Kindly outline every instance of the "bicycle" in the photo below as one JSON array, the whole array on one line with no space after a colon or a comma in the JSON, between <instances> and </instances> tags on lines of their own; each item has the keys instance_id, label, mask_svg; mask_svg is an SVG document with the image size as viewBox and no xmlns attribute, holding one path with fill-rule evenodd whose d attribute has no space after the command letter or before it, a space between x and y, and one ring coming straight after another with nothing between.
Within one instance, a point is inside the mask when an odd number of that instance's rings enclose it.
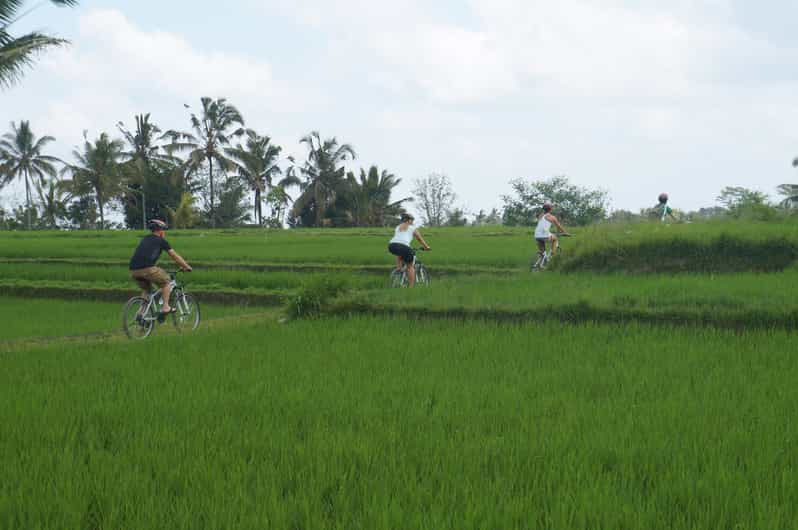
<instances>
[{"instance_id":1,"label":"bicycle","mask_svg":"<svg viewBox=\"0 0 798 530\"><path fill-rule=\"evenodd\" d=\"M530 269L533 272L540 272L544 271L549 264L553 256L549 247L543 252L538 251L536 255L537 259L531 262ZM571 234L557 234L557 238L571 237ZM558 254L562 252L561 245L558 250Z\"/></svg>"},{"instance_id":2,"label":"bicycle","mask_svg":"<svg viewBox=\"0 0 798 530\"><path fill-rule=\"evenodd\" d=\"M177 274L181 271L168 271L172 288L170 299L175 310L172 314L162 315L161 310L163 304L161 290L157 289L151 292L148 297L136 296L128 300L123 308L122 315L123 330L130 339L144 339L150 336L154 329L156 323L164 323L166 318L171 315L174 327L179 331L194 331L199 327L201 316L199 303L195 300L193 296L185 291L185 286L177 281Z\"/></svg>"},{"instance_id":3,"label":"bicycle","mask_svg":"<svg viewBox=\"0 0 798 530\"><path fill-rule=\"evenodd\" d=\"M425 266L417 257L417 252L426 250L414 247L414 263L416 275L416 280L415 285L425 287L429 287L431 282L429 273ZM407 266L404 262L400 270L393 269L389 278L389 287L392 288L409 287L409 279L407 273Z\"/></svg>"}]
</instances>

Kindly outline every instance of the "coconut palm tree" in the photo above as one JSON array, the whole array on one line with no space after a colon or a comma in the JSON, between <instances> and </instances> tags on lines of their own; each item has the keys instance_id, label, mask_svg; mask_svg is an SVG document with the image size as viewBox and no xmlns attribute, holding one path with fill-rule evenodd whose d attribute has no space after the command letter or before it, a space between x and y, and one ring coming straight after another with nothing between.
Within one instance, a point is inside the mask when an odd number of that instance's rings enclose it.
<instances>
[{"instance_id":1,"label":"coconut palm tree","mask_svg":"<svg viewBox=\"0 0 798 530\"><path fill-rule=\"evenodd\" d=\"M301 184L302 192L295 202L292 211L292 217L299 219L304 223L312 222L313 226L319 227L323 225L324 217L328 210L335 202L337 192L340 188L345 176L345 168L342 163L347 160L356 158L356 154L353 148L348 144L339 144L335 137L322 141L319 132L314 131L301 139L300 143L305 144L309 151L307 159L301 171L306 180Z\"/></svg>"},{"instance_id":2,"label":"coconut palm tree","mask_svg":"<svg viewBox=\"0 0 798 530\"><path fill-rule=\"evenodd\" d=\"M31 66L37 54L48 48L62 46L68 43L68 41L37 32L33 32L14 38L9 32L11 25L28 13L22 11L24 0L0 0L0 88L9 86L20 79L25 68ZM50 0L55 6L77 6L78 0Z\"/></svg>"},{"instance_id":3,"label":"coconut palm tree","mask_svg":"<svg viewBox=\"0 0 798 530\"><path fill-rule=\"evenodd\" d=\"M18 127L16 123L11 123L11 132L4 135L0 141L0 187L16 179L24 180L26 193L27 221L27 229L31 229L32 188L37 182L43 185L47 177L54 177L57 172L54 164L61 162L58 158L43 154L44 147L55 140L52 136L44 136L37 139L31 129L28 121L21 121Z\"/></svg>"},{"instance_id":4,"label":"coconut palm tree","mask_svg":"<svg viewBox=\"0 0 798 530\"><path fill-rule=\"evenodd\" d=\"M394 222L404 211L402 204L413 199L408 197L392 202L391 197L393 190L401 183L401 179L385 170L380 171L377 166L371 166L368 171L362 168L360 169L359 180L352 171L347 174L346 208L351 223L355 226L370 226L375 227L382 226Z\"/></svg>"},{"instance_id":5,"label":"coconut palm tree","mask_svg":"<svg viewBox=\"0 0 798 530\"><path fill-rule=\"evenodd\" d=\"M44 184L36 182L37 190L41 199L41 219L47 228L57 228L59 219L67 216L67 203L71 200L72 196L70 192L70 183L58 179L54 177Z\"/></svg>"},{"instance_id":6,"label":"coconut palm tree","mask_svg":"<svg viewBox=\"0 0 798 530\"><path fill-rule=\"evenodd\" d=\"M211 225L215 228L216 221L214 209L214 161L218 164L224 172L233 166L224 149L230 145L231 137L244 135L244 121L240 112L223 98L214 100L208 97L201 98L202 110L201 115L191 114L191 125L194 133L171 130L166 132L164 136L172 141L167 147L169 154L176 152L188 152L185 168L187 178L207 163L209 171L210 199L210 213Z\"/></svg>"},{"instance_id":7,"label":"coconut palm tree","mask_svg":"<svg viewBox=\"0 0 798 530\"><path fill-rule=\"evenodd\" d=\"M90 142L84 132L84 144L82 150L73 150L73 156L78 163L67 165L62 172L71 174L72 179L68 185L70 191L77 196L93 195L96 202L100 217L100 229L105 228L104 219L105 205L120 193L121 179L120 163L124 156L124 142L119 139L111 139L104 131L94 143Z\"/></svg>"},{"instance_id":8,"label":"coconut palm tree","mask_svg":"<svg viewBox=\"0 0 798 530\"><path fill-rule=\"evenodd\" d=\"M279 158L282 148L271 143L271 139L267 136L259 136L254 130L246 130L246 141L244 145L239 144L236 148L227 148L226 152L232 161L242 179L254 193L254 213L257 224L263 225L262 204L264 199L275 185L273 180L278 176L283 174ZM276 183L280 186L284 189L290 186L299 185L300 182L290 167L285 176Z\"/></svg>"}]
</instances>

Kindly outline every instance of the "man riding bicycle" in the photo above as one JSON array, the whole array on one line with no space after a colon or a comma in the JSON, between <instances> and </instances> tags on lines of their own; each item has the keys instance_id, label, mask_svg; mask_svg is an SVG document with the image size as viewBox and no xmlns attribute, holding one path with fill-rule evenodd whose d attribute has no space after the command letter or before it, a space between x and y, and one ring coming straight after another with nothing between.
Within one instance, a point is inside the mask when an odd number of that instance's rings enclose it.
<instances>
[{"instance_id":1,"label":"man riding bicycle","mask_svg":"<svg viewBox=\"0 0 798 530\"><path fill-rule=\"evenodd\" d=\"M546 243L550 241L551 247L551 256L556 255L559 244L557 236L551 232L551 225L555 225L562 235L566 236L570 235L563 227L557 218L552 214L553 204L549 201L545 201L543 205L543 212L540 216L535 230L535 238L537 245L539 254L542 255L546 252Z\"/></svg>"},{"instance_id":2,"label":"man riding bicycle","mask_svg":"<svg viewBox=\"0 0 798 530\"><path fill-rule=\"evenodd\" d=\"M157 219L151 219L148 224L151 234L143 237L136 249L130 261L129 266L131 277L139 285L145 298L149 296L153 282L161 289L163 302L162 311L162 316L175 311L169 304L169 299L171 291L170 279L167 273L156 265L162 251L166 251L169 255L180 267L184 272L191 272L192 268L184 259L173 250L165 238L165 231L169 228L164 221Z\"/></svg>"},{"instance_id":3,"label":"man riding bicycle","mask_svg":"<svg viewBox=\"0 0 798 530\"><path fill-rule=\"evenodd\" d=\"M389 241L388 251L396 257L396 270L400 270L403 262L406 267L409 287L413 287L415 283L415 252L410 245L415 238L422 245L425 250L430 250L430 248L418 230L413 228L414 218L412 215L406 213L401 216L401 222L395 229L394 237Z\"/></svg>"}]
</instances>

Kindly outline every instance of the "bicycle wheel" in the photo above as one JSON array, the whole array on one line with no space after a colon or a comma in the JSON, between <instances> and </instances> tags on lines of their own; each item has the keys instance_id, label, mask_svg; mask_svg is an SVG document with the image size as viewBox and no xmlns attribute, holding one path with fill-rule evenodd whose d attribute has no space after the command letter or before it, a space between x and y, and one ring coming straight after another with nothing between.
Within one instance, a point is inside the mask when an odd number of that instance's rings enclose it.
<instances>
[{"instance_id":1,"label":"bicycle wheel","mask_svg":"<svg viewBox=\"0 0 798 530\"><path fill-rule=\"evenodd\" d=\"M156 318L151 307L149 311L146 311L150 301L142 297L133 297L125 305L122 312L122 319L123 329L127 336L132 339L145 339L152 333Z\"/></svg>"},{"instance_id":2,"label":"bicycle wheel","mask_svg":"<svg viewBox=\"0 0 798 530\"><path fill-rule=\"evenodd\" d=\"M431 282L430 276L427 270L424 265L416 265L416 285L423 287L429 287Z\"/></svg>"},{"instance_id":3,"label":"bicycle wheel","mask_svg":"<svg viewBox=\"0 0 798 530\"><path fill-rule=\"evenodd\" d=\"M174 298L175 302L174 306L176 310L173 316L173 322L176 328L180 331L193 331L198 328L201 320L201 314L199 304L192 295L181 292Z\"/></svg>"},{"instance_id":4,"label":"bicycle wheel","mask_svg":"<svg viewBox=\"0 0 798 530\"><path fill-rule=\"evenodd\" d=\"M407 282L406 278L406 274L401 270L393 270L390 275L389 280L389 288L396 288L403 287Z\"/></svg>"}]
</instances>

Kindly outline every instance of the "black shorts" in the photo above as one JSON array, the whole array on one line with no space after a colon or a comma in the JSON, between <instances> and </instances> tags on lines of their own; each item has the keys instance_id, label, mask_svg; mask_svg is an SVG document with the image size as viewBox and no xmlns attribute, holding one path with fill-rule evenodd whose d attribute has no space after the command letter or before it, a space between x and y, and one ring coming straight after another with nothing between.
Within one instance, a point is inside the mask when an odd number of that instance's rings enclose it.
<instances>
[{"instance_id":1,"label":"black shorts","mask_svg":"<svg viewBox=\"0 0 798 530\"><path fill-rule=\"evenodd\" d=\"M413 264L415 257L415 251L409 246L398 243L391 243L388 247L389 252L394 255L401 257L405 264Z\"/></svg>"}]
</instances>

